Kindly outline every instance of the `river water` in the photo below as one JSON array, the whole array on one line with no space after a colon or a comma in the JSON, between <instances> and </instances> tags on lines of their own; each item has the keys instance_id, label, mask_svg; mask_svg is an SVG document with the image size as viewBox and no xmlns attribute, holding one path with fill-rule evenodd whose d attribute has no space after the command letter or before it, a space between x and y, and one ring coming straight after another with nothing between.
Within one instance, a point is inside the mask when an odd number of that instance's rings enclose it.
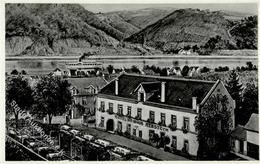
<instances>
[{"instance_id":1,"label":"river water","mask_svg":"<svg viewBox=\"0 0 260 164\"><path fill-rule=\"evenodd\" d=\"M182 57L184 56L176 57L166 57L132 57L128 58L122 57L111 57L113 58L105 57L98 57L90 58L90 60L95 60L102 63L105 69L108 65L112 65L116 68L123 68L121 67L130 68L133 64L142 69L144 65L153 65L161 67L169 67L178 66L182 68L184 65L204 67L205 66L213 69L220 66L228 66L230 69L235 68L238 66L245 66L248 61L252 62L253 64L257 65L257 56L245 57L230 56L226 57L222 57L218 56L214 57ZM18 71L25 70L29 74L46 74L52 72L55 68L59 68L65 71L66 67L66 63L70 63L77 62L77 58L50 58L46 57L41 59L33 58L25 58L27 59L21 58L13 59L7 58L5 64L6 72L10 73L13 69L17 69Z\"/></svg>"}]
</instances>

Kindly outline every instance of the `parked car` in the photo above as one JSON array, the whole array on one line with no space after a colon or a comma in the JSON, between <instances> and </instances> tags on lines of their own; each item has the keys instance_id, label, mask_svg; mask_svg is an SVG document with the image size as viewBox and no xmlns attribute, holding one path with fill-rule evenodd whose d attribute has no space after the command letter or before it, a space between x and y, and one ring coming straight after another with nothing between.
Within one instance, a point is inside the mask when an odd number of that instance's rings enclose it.
<instances>
[{"instance_id":1,"label":"parked car","mask_svg":"<svg viewBox=\"0 0 260 164\"><path fill-rule=\"evenodd\" d=\"M76 135L80 135L80 131L73 129L69 131L71 132L69 133L71 133L76 136Z\"/></svg>"},{"instance_id":2,"label":"parked car","mask_svg":"<svg viewBox=\"0 0 260 164\"><path fill-rule=\"evenodd\" d=\"M93 141L94 140L94 136L86 134L82 137L85 139L89 141Z\"/></svg>"},{"instance_id":3,"label":"parked car","mask_svg":"<svg viewBox=\"0 0 260 164\"><path fill-rule=\"evenodd\" d=\"M69 126L67 125L63 125L59 128L62 130L70 131L68 130L73 129Z\"/></svg>"},{"instance_id":4,"label":"parked car","mask_svg":"<svg viewBox=\"0 0 260 164\"><path fill-rule=\"evenodd\" d=\"M101 139L97 139L96 141L95 139L95 143L97 143L103 146L104 147L108 147L111 143L107 141Z\"/></svg>"},{"instance_id":5,"label":"parked car","mask_svg":"<svg viewBox=\"0 0 260 164\"><path fill-rule=\"evenodd\" d=\"M35 138L27 138L25 139L24 140L24 145L30 148L34 148L32 147L36 146L37 142Z\"/></svg>"},{"instance_id":6,"label":"parked car","mask_svg":"<svg viewBox=\"0 0 260 164\"><path fill-rule=\"evenodd\" d=\"M129 154L130 152L131 154L131 150L118 146L116 147L115 147L113 151L120 154L125 155Z\"/></svg>"},{"instance_id":7,"label":"parked car","mask_svg":"<svg viewBox=\"0 0 260 164\"><path fill-rule=\"evenodd\" d=\"M139 161L155 161L147 157L140 155L142 156L138 156L137 159Z\"/></svg>"}]
</instances>

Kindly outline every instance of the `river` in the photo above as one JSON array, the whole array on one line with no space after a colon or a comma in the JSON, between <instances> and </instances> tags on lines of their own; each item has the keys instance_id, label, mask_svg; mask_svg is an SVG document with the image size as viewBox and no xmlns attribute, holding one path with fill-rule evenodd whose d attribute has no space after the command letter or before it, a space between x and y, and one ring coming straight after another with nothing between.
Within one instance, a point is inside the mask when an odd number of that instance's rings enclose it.
<instances>
[{"instance_id":1,"label":"river","mask_svg":"<svg viewBox=\"0 0 260 164\"><path fill-rule=\"evenodd\" d=\"M243 56L168 56L170 55L161 56L156 56L97 56L92 56L87 59L94 60L103 63L103 67L105 68L109 65L113 65L115 69L116 68L123 68L121 67L130 68L133 64L142 69L144 65L153 65L161 67L169 67L176 66L183 67L184 65L193 66L203 67L205 66L213 69L220 66L228 66L230 69L235 68L238 66L245 66L248 61L252 62L255 65L257 65L257 60L258 60L257 56L247 56L249 57ZM66 63L78 62L78 58L74 56L68 56L66 57L7 57L5 64L6 72L10 73L13 69L17 69L18 71L25 70L29 74L45 74L49 73L55 69L55 68L59 68L63 70L66 69Z\"/></svg>"}]
</instances>

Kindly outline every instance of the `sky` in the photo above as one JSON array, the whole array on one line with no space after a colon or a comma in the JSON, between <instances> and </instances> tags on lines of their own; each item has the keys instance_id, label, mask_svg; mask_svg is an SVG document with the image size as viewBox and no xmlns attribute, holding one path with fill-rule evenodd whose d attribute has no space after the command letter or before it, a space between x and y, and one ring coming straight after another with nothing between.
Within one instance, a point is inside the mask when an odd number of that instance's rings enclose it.
<instances>
[{"instance_id":1,"label":"sky","mask_svg":"<svg viewBox=\"0 0 260 164\"><path fill-rule=\"evenodd\" d=\"M233 11L246 13L253 14L257 14L257 4L255 3L220 3L216 4L80 4L83 6L88 10L96 13L99 12L103 12L103 13L107 12L125 10L134 10L146 8L166 8L164 7L171 8L178 8L176 9L185 8L193 8L204 9L202 10L208 9L212 11L223 10Z\"/></svg>"}]
</instances>

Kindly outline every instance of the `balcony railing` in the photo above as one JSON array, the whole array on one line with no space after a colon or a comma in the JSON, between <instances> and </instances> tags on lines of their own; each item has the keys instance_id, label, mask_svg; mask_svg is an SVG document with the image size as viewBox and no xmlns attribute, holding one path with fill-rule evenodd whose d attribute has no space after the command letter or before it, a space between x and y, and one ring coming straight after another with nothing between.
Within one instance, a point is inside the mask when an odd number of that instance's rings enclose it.
<instances>
[{"instance_id":1,"label":"balcony railing","mask_svg":"<svg viewBox=\"0 0 260 164\"><path fill-rule=\"evenodd\" d=\"M162 126L166 126L165 122L160 121L159 120L158 125Z\"/></svg>"},{"instance_id":2,"label":"balcony railing","mask_svg":"<svg viewBox=\"0 0 260 164\"><path fill-rule=\"evenodd\" d=\"M100 107L98 110L103 113L105 112L105 109Z\"/></svg>"},{"instance_id":3,"label":"balcony railing","mask_svg":"<svg viewBox=\"0 0 260 164\"><path fill-rule=\"evenodd\" d=\"M136 115L135 118L135 119L140 120L141 120L141 116L140 115Z\"/></svg>"},{"instance_id":4,"label":"balcony railing","mask_svg":"<svg viewBox=\"0 0 260 164\"><path fill-rule=\"evenodd\" d=\"M183 125L182 129L183 133L188 133L189 130L185 127Z\"/></svg>"},{"instance_id":5,"label":"balcony railing","mask_svg":"<svg viewBox=\"0 0 260 164\"><path fill-rule=\"evenodd\" d=\"M149 118L148 117L147 122L151 123L155 123L154 120L154 119Z\"/></svg>"},{"instance_id":6,"label":"balcony railing","mask_svg":"<svg viewBox=\"0 0 260 164\"><path fill-rule=\"evenodd\" d=\"M169 124L168 127L173 131L175 131L177 128L176 124Z\"/></svg>"},{"instance_id":7,"label":"balcony railing","mask_svg":"<svg viewBox=\"0 0 260 164\"><path fill-rule=\"evenodd\" d=\"M111 115L111 114L115 114L114 113L112 109L110 109L106 110L107 113Z\"/></svg>"}]
</instances>

